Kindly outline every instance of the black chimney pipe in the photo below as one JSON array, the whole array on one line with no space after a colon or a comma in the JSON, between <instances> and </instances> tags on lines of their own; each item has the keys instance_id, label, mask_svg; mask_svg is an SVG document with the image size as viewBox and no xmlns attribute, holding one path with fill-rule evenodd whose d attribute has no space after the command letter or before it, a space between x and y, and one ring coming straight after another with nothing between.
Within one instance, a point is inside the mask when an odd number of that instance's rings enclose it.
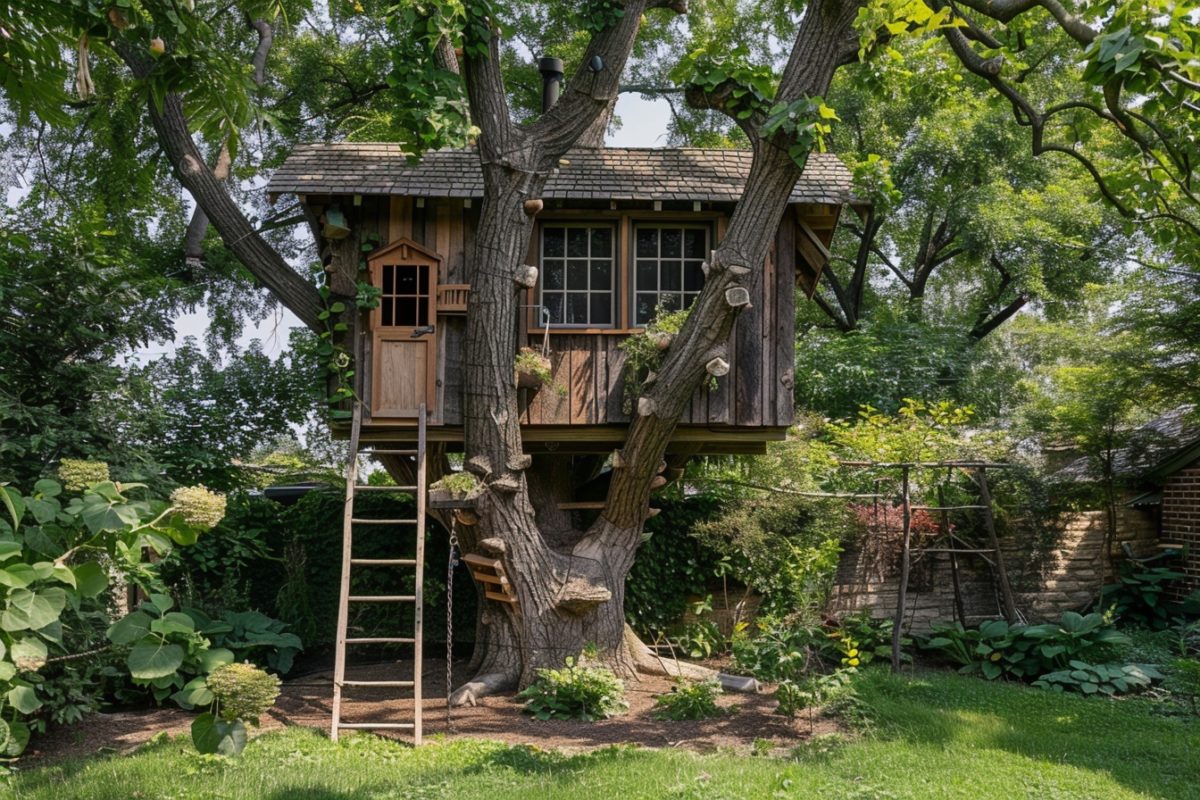
<instances>
[{"instance_id":1,"label":"black chimney pipe","mask_svg":"<svg viewBox=\"0 0 1200 800\"><path fill-rule=\"evenodd\" d=\"M550 57L541 57L539 61L538 67L543 79L542 98L542 113L548 111L558 100L564 75L564 66L561 59Z\"/></svg>"}]
</instances>

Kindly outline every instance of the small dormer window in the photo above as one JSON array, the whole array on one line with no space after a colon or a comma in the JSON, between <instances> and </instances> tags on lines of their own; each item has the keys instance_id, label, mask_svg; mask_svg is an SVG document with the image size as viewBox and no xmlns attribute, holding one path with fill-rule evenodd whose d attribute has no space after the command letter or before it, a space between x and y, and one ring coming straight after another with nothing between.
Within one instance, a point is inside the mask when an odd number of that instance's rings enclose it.
<instances>
[{"instance_id":1,"label":"small dormer window","mask_svg":"<svg viewBox=\"0 0 1200 800\"><path fill-rule=\"evenodd\" d=\"M614 326L615 268L614 250L615 228L612 224L556 223L542 226L540 246L541 262L540 269L541 305L550 325L558 327L605 328Z\"/></svg>"},{"instance_id":2,"label":"small dormer window","mask_svg":"<svg viewBox=\"0 0 1200 800\"><path fill-rule=\"evenodd\" d=\"M634 309L633 324L639 327L648 323L654 318L658 306L671 310L689 307L701 291L704 280L702 265L709 248L709 229L707 225L655 224L638 224L634 225Z\"/></svg>"}]
</instances>

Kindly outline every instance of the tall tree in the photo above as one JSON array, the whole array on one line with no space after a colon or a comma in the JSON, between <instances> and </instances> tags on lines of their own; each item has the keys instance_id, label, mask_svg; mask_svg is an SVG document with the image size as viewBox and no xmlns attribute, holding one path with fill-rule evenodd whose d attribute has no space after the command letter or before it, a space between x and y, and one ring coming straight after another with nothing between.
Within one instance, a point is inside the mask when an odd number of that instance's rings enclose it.
<instances>
[{"instance_id":1,"label":"tall tree","mask_svg":"<svg viewBox=\"0 0 1200 800\"><path fill-rule=\"evenodd\" d=\"M483 483L476 536L504 555L523 613L498 612L487 620L477 660L482 676L457 695L459 700L534 677L536 669L588 644L624 673L639 668L639 648L624 635L622 585L639 543L652 483L683 407L706 376L705 365L723 350L744 303L744 288L758 280L774 234L808 154L828 133L833 111L822 101L838 68L892 50L891 40L914 33L927 35L1012 106L1016 122L1028 129L1034 154L1052 153L1081 162L1110 203L1181 253L1195 250L1194 141L1198 120L1189 94L1199 83L1194 22L1186 10L1163 2L1089 4L1072 13L1055 0L965 0L953 6L896 0L813 0L797 11L779 9L794 24L781 70L696 43L678 70L687 103L733 116L755 156L745 190L708 265L706 284L652 384L643 385L600 519L584 530L534 507L561 492L561 462L533 460L523 452L511 369L519 300L516 281L533 226L524 204L536 199L561 156L602 119L614 99L644 16L665 3L654 0L597 0L580 5L573 23L586 43L563 98L545 114L517 122L502 64L504 9L480 0L356 5L392 32L394 70L388 83L400 93L392 121L410 125L406 139L427 146L475 137L486 188L474 247L466 364L466 465ZM250 122L252 83L244 54L220 50L204 4L143 0L128 11L66 1L7 5L0 26L19 35L0 36L0 82L11 102L51 117L61 110L66 64L62 51L87 45L136 81L163 154L234 256L305 323L317 328L324 309L320 293L288 264L246 217L193 139L197 129L237 154L237 131ZM1054 28L1068 35L1056 57L1087 60L1083 97L1045 103L1027 92L1013 66L1026 39ZM1084 140L1100 129L1116 129L1129 142L1118 164L1091 153ZM276 20L278 3L241 2L249 19Z\"/></svg>"}]
</instances>

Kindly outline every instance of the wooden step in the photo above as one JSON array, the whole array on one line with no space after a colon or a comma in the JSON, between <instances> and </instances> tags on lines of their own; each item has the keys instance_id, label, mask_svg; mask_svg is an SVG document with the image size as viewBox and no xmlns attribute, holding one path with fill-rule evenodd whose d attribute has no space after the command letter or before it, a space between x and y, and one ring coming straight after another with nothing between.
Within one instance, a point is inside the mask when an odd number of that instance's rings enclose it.
<instances>
[{"instance_id":1,"label":"wooden step","mask_svg":"<svg viewBox=\"0 0 1200 800\"><path fill-rule=\"evenodd\" d=\"M357 596L352 595L347 598L349 602L414 602L416 598L412 595L380 595L376 596L370 595L365 596L361 595Z\"/></svg>"},{"instance_id":2,"label":"wooden step","mask_svg":"<svg viewBox=\"0 0 1200 800\"><path fill-rule=\"evenodd\" d=\"M412 723L348 723L338 722L337 727L341 729L382 730L410 730L416 726Z\"/></svg>"},{"instance_id":3,"label":"wooden step","mask_svg":"<svg viewBox=\"0 0 1200 800\"><path fill-rule=\"evenodd\" d=\"M377 687L400 688L406 688L413 687L414 681L374 681L352 680L344 680L339 684L343 687Z\"/></svg>"},{"instance_id":4,"label":"wooden step","mask_svg":"<svg viewBox=\"0 0 1200 800\"><path fill-rule=\"evenodd\" d=\"M416 559L384 559L354 558L350 560L352 565L377 566L416 566Z\"/></svg>"},{"instance_id":5,"label":"wooden step","mask_svg":"<svg viewBox=\"0 0 1200 800\"><path fill-rule=\"evenodd\" d=\"M360 518L352 518L350 523L355 524L378 525L409 525L418 523L418 519L382 519Z\"/></svg>"},{"instance_id":6,"label":"wooden step","mask_svg":"<svg viewBox=\"0 0 1200 800\"><path fill-rule=\"evenodd\" d=\"M347 644L376 644L399 643L411 644L415 643L415 639L411 637L356 637L352 638L348 638L343 641Z\"/></svg>"}]
</instances>

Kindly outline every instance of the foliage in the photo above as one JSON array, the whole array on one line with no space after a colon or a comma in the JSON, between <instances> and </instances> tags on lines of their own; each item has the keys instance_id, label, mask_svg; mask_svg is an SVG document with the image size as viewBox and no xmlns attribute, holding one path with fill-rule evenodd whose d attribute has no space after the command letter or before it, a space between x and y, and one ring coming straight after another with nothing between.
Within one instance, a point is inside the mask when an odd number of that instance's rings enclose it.
<instances>
[{"instance_id":1,"label":"foliage","mask_svg":"<svg viewBox=\"0 0 1200 800\"><path fill-rule=\"evenodd\" d=\"M1173 691L1184 696L1188 702L1193 715L1200 715L1200 661L1189 658L1181 658L1173 661L1170 665L1170 673L1168 682Z\"/></svg>"},{"instance_id":2,"label":"foliage","mask_svg":"<svg viewBox=\"0 0 1200 800\"><path fill-rule=\"evenodd\" d=\"M304 648L300 638L294 634L286 631L287 625L283 622L253 610L238 612L226 610L214 620L196 609L185 609L185 613L194 620L197 630L210 641L210 646L231 651L238 662L252 662L260 666L269 668L280 674L285 674L291 670L296 654Z\"/></svg>"},{"instance_id":3,"label":"foliage","mask_svg":"<svg viewBox=\"0 0 1200 800\"><path fill-rule=\"evenodd\" d=\"M1092 664L1077 660L1070 660L1068 669L1047 673L1033 682L1033 686L1054 691L1072 691L1087 695L1099 693L1107 695L1123 694L1150 686L1153 681L1163 679L1162 674L1149 665L1123 664Z\"/></svg>"},{"instance_id":4,"label":"foliage","mask_svg":"<svg viewBox=\"0 0 1200 800\"><path fill-rule=\"evenodd\" d=\"M175 602L167 595L153 593L137 609L118 620L108 629L107 636L114 645L129 648L125 662L135 685L148 687L158 703L169 697L185 708L207 703L211 700L204 686L204 676L218 667L233 661L234 655L229 649L211 647L211 642L199 632L192 617L180 611L172 611Z\"/></svg>"},{"instance_id":5,"label":"foliage","mask_svg":"<svg viewBox=\"0 0 1200 800\"><path fill-rule=\"evenodd\" d=\"M18 755L29 738L29 727L25 719L43 706L36 689L45 683L38 675L53 651L61 655L90 626L109 584L110 570L135 585L152 588L158 584L153 567L143 559L148 548L165 555L173 546L194 543L212 517L196 526L175 505L152 498L134 499L130 495L145 491L145 486L103 480L86 486L79 495L67 498L60 483L44 478L35 484L33 493L25 497L11 487L0 484L0 498L8 514L0 520L0 585L5 586L0 603L0 684L9 713L0 722L7 755ZM133 678L150 678L175 651L155 646L133 647L126 663ZM74 485L105 475L98 465L68 464L65 473ZM61 714L72 716L63 694L72 690L64 685L57 701Z\"/></svg>"},{"instance_id":6,"label":"foliage","mask_svg":"<svg viewBox=\"0 0 1200 800\"><path fill-rule=\"evenodd\" d=\"M717 576L714 565L720 563L721 557L715 550L690 534L695 526L719 513L722 502L713 496L698 495L679 500L665 500L661 503L662 513L646 521L639 555L626 578L625 612L627 621L640 633L652 635L664 631L686 611L688 597L706 595Z\"/></svg>"},{"instance_id":7,"label":"foliage","mask_svg":"<svg viewBox=\"0 0 1200 800\"><path fill-rule=\"evenodd\" d=\"M524 346L518 353L514 361L515 380L519 383L521 375L528 375L535 379L539 386L553 386L557 394L561 397L565 397L568 392L567 387L554 382L549 359L538 350Z\"/></svg>"},{"instance_id":8,"label":"foliage","mask_svg":"<svg viewBox=\"0 0 1200 800\"><path fill-rule=\"evenodd\" d=\"M1165 629L1182 610L1180 604L1171 602L1164 594L1171 584L1187 576L1168 567L1147 567L1125 559L1120 565L1117 583L1106 585L1101 592L1101 606L1112 613L1122 624L1133 624L1157 630Z\"/></svg>"},{"instance_id":9,"label":"foliage","mask_svg":"<svg viewBox=\"0 0 1200 800\"><path fill-rule=\"evenodd\" d=\"M1106 646L1126 644L1129 638L1114 629L1111 623L1098 613L1083 615L1066 611L1059 624L1011 625L1002 620L985 621L975 628L966 628L959 622L934 624L932 636L921 644L924 648L938 652L960 666L959 672L965 674L980 674L990 681L1005 676L1029 680L1065 668L1071 663L1106 654Z\"/></svg>"},{"instance_id":10,"label":"foliage","mask_svg":"<svg viewBox=\"0 0 1200 800\"><path fill-rule=\"evenodd\" d=\"M674 638L675 643L688 657L696 659L708 659L727 650L727 640L714 619L704 619L703 615L712 611L712 598L710 594L702 600L692 604L692 612L699 618L695 621L687 623Z\"/></svg>"},{"instance_id":11,"label":"foliage","mask_svg":"<svg viewBox=\"0 0 1200 800\"><path fill-rule=\"evenodd\" d=\"M720 684L716 679L697 681L678 679L669 693L656 696L654 716L658 719L669 720L699 720L720 716L726 712L716 703L716 699L722 692Z\"/></svg>"},{"instance_id":12,"label":"foliage","mask_svg":"<svg viewBox=\"0 0 1200 800\"><path fill-rule=\"evenodd\" d=\"M906 398L895 415L886 414L868 406L860 409L856 422L835 422L830 426L834 443L846 453L862 459L887 463L937 461L957 455L962 445L960 430L972 417L974 410L945 401L928 405L918 400Z\"/></svg>"},{"instance_id":13,"label":"foliage","mask_svg":"<svg viewBox=\"0 0 1200 800\"><path fill-rule=\"evenodd\" d=\"M517 695L525 701L524 711L540 719L566 719L592 721L620 714L629 707L623 699L625 685L608 668L599 666L586 666L583 661L568 657L561 669L539 668L537 680Z\"/></svg>"},{"instance_id":14,"label":"foliage","mask_svg":"<svg viewBox=\"0 0 1200 800\"><path fill-rule=\"evenodd\" d=\"M641 387L649 375L659 369L666 349L681 330L689 315L690 308L672 310L663 305L655 309L654 317L643 330L623 339L618 346L625 353L624 372L625 376L623 406L624 413L631 414L641 393ZM717 380L711 377L710 386Z\"/></svg>"},{"instance_id":15,"label":"foliage","mask_svg":"<svg viewBox=\"0 0 1200 800\"><path fill-rule=\"evenodd\" d=\"M447 474L432 485L430 489L440 489L448 492L455 497L463 497L472 495L479 487L478 479L472 474L464 470Z\"/></svg>"},{"instance_id":16,"label":"foliage","mask_svg":"<svg viewBox=\"0 0 1200 800\"><path fill-rule=\"evenodd\" d=\"M206 712L198 716L191 725L192 742L201 754L217 754L225 756L239 756L244 749L247 739L246 723L258 726L259 717L273 706L279 693L279 679L250 664L228 663L215 669L206 677L205 685L212 698L214 711Z\"/></svg>"},{"instance_id":17,"label":"foliage","mask_svg":"<svg viewBox=\"0 0 1200 800\"><path fill-rule=\"evenodd\" d=\"M801 711L807 709L809 713L810 733L814 726L816 710L835 700L851 700L855 697L852 685L853 676L857 671L855 666L843 666L829 673L812 673L792 679L786 679L780 683L776 690L775 696L778 703L776 712L793 720Z\"/></svg>"},{"instance_id":18,"label":"foliage","mask_svg":"<svg viewBox=\"0 0 1200 800\"><path fill-rule=\"evenodd\" d=\"M733 646L734 666L765 682L802 681L804 675L869 665L877 659L889 659L891 654L891 621L884 619L873 619L865 612L846 617L839 623L826 622L821 624L796 617L781 620L768 618L759 620L754 635L735 636ZM904 635L901 640L902 649L911 647L912 639ZM911 655L902 651L901 660L912 661Z\"/></svg>"}]
</instances>

